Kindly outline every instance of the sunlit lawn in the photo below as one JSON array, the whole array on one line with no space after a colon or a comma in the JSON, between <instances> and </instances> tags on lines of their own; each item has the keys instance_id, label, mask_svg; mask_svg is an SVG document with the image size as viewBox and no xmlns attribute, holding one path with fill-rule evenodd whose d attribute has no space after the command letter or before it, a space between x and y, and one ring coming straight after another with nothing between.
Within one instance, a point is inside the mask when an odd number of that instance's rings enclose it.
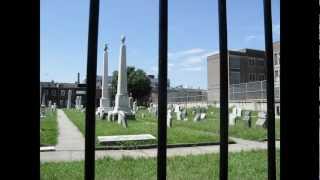
<instances>
[{"instance_id":1,"label":"sunlit lawn","mask_svg":"<svg viewBox=\"0 0 320 180\"><path fill-rule=\"evenodd\" d=\"M57 112L55 111L53 112L48 110L43 119L41 119L40 124L40 141L41 145L56 145L57 143L58 132L57 119Z\"/></svg>"},{"instance_id":2,"label":"sunlit lawn","mask_svg":"<svg viewBox=\"0 0 320 180\"><path fill-rule=\"evenodd\" d=\"M135 159L127 157L120 160L115 160L108 158L96 160L95 179L100 180L108 179L109 180L145 180L156 179L156 165L157 163L156 158L143 158ZM207 154L205 155L193 155L177 157L171 157L167 159L167 179L174 180L198 179L204 180L219 179L219 154ZM229 153L229 179L234 180L244 179L245 180L258 180L267 179L267 151L253 151L251 152ZM45 163L41 165L41 179L62 180L74 180L83 179L84 171L84 161L78 161L75 162ZM277 153L277 163L279 163L279 153ZM277 169L277 178L279 178L279 169ZM277 168L279 168L279 164L277 164Z\"/></svg>"},{"instance_id":3,"label":"sunlit lawn","mask_svg":"<svg viewBox=\"0 0 320 180\"><path fill-rule=\"evenodd\" d=\"M203 143L214 143L219 142L219 132L220 128L219 121L219 109L211 107L208 110L206 119L199 122L193 122L193 117L192 110L188 108L188 121L177 121L174 112L172 128L168 128L167 136L168 144ZM100 120L97 116L96 127L96 136L117 135L146 134L151 134L157 138L157 118L146 110L140 110L136 116L136 120L129 120L127 129L116 123L109 122L106 120ZM252 117L252 128L247 127L246 121L238 120L235 126L229 126L229 136L251 140L256 140L261 141L267 137L267 130L264 128L255 126L255 122L257 121L257 117ZM70 110L64 109L67 115L81 131L84 135L84 113L74 110ZM148 141L146 142L133 142L140 144L155 144L155 141ZM276 122L276 127L277 137L279 137L279 119ZM257 116L257 112L253 112L252 115ZM145 117L141 117L143 113Z\"/></svg>"}]
</instances>

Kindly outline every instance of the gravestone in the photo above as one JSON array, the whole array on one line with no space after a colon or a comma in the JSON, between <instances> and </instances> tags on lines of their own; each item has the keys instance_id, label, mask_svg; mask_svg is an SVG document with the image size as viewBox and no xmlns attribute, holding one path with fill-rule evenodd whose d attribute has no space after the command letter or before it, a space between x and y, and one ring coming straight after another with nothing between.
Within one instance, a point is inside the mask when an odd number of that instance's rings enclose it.
<instances>
[{"instance_id":1,"label":"gravestone","mask_svg":"<svg viewBox=\"0 0 320 180\"><path fill-rule=\"evenodd\" d=\"M49 99L48 105L49 109L51 107L52 103L51 99L50 101Z\"/></svg>"},{"instance_id":2,"label":"gravestone","mask_svg":"<svg viewBox=\"0 0 320 180\"><path fill-rule=\"evenodd\" d=\"M200 119L203 120L206 118L206 113L201 113L200 115Z\"/></svg>"},{"instance_id":3,"label":"gravestone","mask_svg":"<svg viewBox=\"0 0 320 180\"><path fill-rule=\"evenodd\" d=\"M187 116L187 112L185 108L182 110L181 116L182 120L187 121L188 120Z\"/></svg>"},{"instance_id":4,"label":"gravestone","mask_svg":"<svg viewBox=\"0 0 320 180\"><path fill-rule=\"evenodd\" d=\"M135 100L133 103L132 109L133 107L133 113L135 114L138 110L137 106L137 102Z\"/></svg>"},{"instance_id":5,"label":"gravestone","mask_svg":"<svg viewBox=\"0 0 320 180\"><path fill-rule=\"evenodd\" d=\"M233 108L231 113L229 113L229 125L233 126L234 124L235 126L235 120L237 116L236 115L236 108Z\"/></svg>"},{"instance_id":6,"label":"gravestone","mask_svg":"<svg viewBox=\"0 0 320 180\"><path fill-rule=\"evenodd\" d=\"M258 115L258 120L256 122L256 126L258 126L266 128L266 122L267 116L266 112L259 112Z\"/></svg>"},{"instance_id":7,"label":"gravestone","mask_svg":"<svg viewBox=\"0 0 320 180\"><path fill-rule=\"evenodd\" d=\"M55 111L56 111L56 103L53 103L53 107L52 110Z\"/></svg>"},{"instance_id":8,"label":"gravestone","mask_svg":"<svg viewBox=\"0 0 320 180\"><path fill-rule=\"evenodd\" d=\"M247 121L247 124L250 129L251 127L251 112L249 111L244 111L243 114L243 118L241 118L245 121Z\"/></svg>"},{"instance_id":9,"label":"gravestone","mask_svg":"<svg viewBox=\"0 0 320 180\"><path fill-rule=\"evenodd\" d=\"M180 111L180 107L177 103L177 105L175 105L174 110L175 114L176 113Z\"/></svg>"},{"instance_id":10,"label":"gravestone","mask_svg":"<svg viewBox=\"0 0 320 180\"><path fill-rule=\"evenodd\" d=\"M179 110L180 111L176 112L177 120L180 120L178 121L182 120L182 112Z\"/></svg>"},{"instance_id":11,"label":"gravestone","mask_svg":"<svg viewBox=\"0 0 320 180\"><path fill-rule=\"evenodd\" d=\"M172 112L170 108L167 112L167 127L171 128L172 126Z\"/></svg>"},{"instance_id":12,"label":"gravestone","mask_svg":"<svg viewBox=\"0 0 320 180\"><path fill-rule=\"evenodd\" d=\"M241 115L242 109L240 108L235 108L236 110L236 115L237 117L241 117Z\"/></svg>"},{"instance_id":13,"label":"gravestone","mask_svg":"<svg viewBox=\"0 0 320 180\"><path fill-rule=\"evenodd\" d=\"M124 127L127 128L128 124L127 126L127 119L125 117L125 113L123 111L119 111L118 114L118 124L120 124Z\"/></svg>"},{"instance_id":14,"label":"gravestone","mask_svg":"<svg viewBox=\"0 0 320 180\"><path fill-rule=\"evenodd\" d=\"M134 110L133 109L133 105L134 101L133 103L133 97L131 95L129 98L129 105L130 109Z\"/></svg>"},{"instance_id":15,"label":"gravestone","mask_svg":"<svg viewBox=\"0 0 320 180\"><path fill-rule=\"evenodd\" d=\"M193 121L196 122L200 121L201 114L197 112L196 113Z\"/></svg>"},{"instance_id":16,"label":"gravestone","mask_svg":"<svg viewBox=\"0 0 320 180\"><path fill-rule=\"evenodd\" d=\"M105 136L98 136L97 138L99 143L102 144L116 142L133 141L153 140L157 140L156 139L153 135L149 134L138 134L134 135L123 135Z\"/></svg>"}]
</instances>

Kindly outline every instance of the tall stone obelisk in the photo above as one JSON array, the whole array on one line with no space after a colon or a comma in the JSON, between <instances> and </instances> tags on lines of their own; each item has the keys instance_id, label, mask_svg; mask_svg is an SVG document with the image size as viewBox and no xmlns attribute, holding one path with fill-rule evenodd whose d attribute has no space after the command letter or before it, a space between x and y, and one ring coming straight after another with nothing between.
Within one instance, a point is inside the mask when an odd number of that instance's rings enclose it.
<instances>
[{"instance_id":1,"label":"tall stone obelisk","mask_svg":"<svg viewBox=\"0 0 320 180\"><path fill-rule=\"evenodd\" d=\"M130 111L129 103L127 87L127 74L126 57L126 53L125 36L122 36L121 38L121 42L119 62L117 89L117 93L115 99L115 106L114 110L115 112L119 111L123 111L126 114L131 114L131 109Z\"/></svg>"},{"instance_id":2,"label":"tall stone obelisk","mask_svg":"<svg viewBox=\"0 0 320 180\"><path fill-rule=\"evenodd\" d=\"M110 111L112 111L112 106L111 108L110 103L108 81L108 49L107 44L105 44L104 53L103 69L102 84L102 95L100 99L100 105L98 109L99 113L99 115L103 118L104 118L104 114L106 114Z\"/></svg>"}]
</instances>

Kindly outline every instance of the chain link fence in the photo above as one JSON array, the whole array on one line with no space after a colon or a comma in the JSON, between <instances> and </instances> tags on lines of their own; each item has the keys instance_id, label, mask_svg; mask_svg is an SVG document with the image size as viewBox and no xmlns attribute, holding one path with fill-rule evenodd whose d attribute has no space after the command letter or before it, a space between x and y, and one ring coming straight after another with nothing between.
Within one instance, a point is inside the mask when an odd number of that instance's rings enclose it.
<instances>
[{"instance_id":1,"label":"chain link fence","mask_svg":"<svg viewBox=\"0 0 320 180\"><path fill-rule=\"evenodd\" d=\"M267 81L265 80L263 81L258 81L246 83L235 84L229 85L229 100L234 102L238 102L262 101L266 101L267 97L267 91L266 93L267 85ZM168 95L168 104L174 104L197 105L202 105L213 104L219 102L220 88L219 86L211 86L207 91L203 91L197 95L193 93L179 93L181 94ZM280 88L276 83L274 88L275 98L276 102L279 102L280 98Z\"/></svg>"}]
</instances>

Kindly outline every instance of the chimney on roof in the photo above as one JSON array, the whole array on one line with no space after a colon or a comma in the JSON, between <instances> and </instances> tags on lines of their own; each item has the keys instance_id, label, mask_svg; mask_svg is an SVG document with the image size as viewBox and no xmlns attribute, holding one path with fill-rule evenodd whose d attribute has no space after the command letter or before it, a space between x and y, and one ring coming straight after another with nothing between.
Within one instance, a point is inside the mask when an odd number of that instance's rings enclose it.
<instances>
[{"instance_id":1,"label":"chimney on roof","mask_svg":"<svg viewBox=\"0 0 320 180\"><path fill-rule=\"evenodd\" d=\"M80 84L80 73L78 71L77 76L77 83Z\"/></svg>"}]
</instances>

